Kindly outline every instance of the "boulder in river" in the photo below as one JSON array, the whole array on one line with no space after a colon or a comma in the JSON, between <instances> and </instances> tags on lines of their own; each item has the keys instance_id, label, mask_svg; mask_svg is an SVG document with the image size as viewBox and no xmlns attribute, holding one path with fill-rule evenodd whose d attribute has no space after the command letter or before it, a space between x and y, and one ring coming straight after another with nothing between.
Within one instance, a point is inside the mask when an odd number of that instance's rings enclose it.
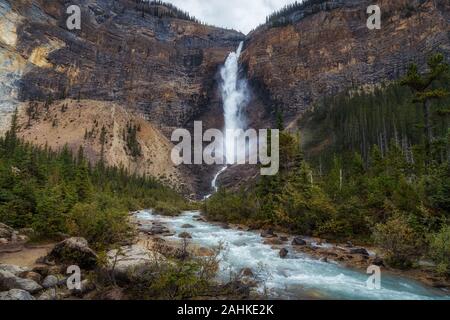
<instances>
[{"instance_id":1,"label":"boulder in river","mask_svg":"<svg viewBox=\"0 0 450 320\"><path fill-rule=\"evenodd\" d=\"M269 230L263 230L261 233L261 237L266 238L272 238L277 237L277 236L272 229L267 229Z\"/></svg>"},{"instance_id":2,"label":"boulder in river","mask_svg":"<svg viewBox=\"0 0 450 320\"><path fill-rule=\"evenodd\" d=\"M240 270L239 275L242 277L254 277L254 274L251 268L244 268Z\"/></svg>"},{"instance_id":3,"label":"boulder in river","mask_svg":"<svg viewBox=\"0 0 450 320\"><path fill-rule=\"evenodd\" d=\"M43 289L39 284L34 281L30 279L24 279L19 277L8 271L0 271L0 290L4 290L19 289L27 291L31 293L35 293Z\"/></svg>"},{"instance_id":4,"label":"boulder in river","mask_svg":"<svg viewBox=\"0 0 450 320\"><path fill-rule=\"evenodd\" d=\"M292 240L292 245L299 246L303 246L307 245L307 242L303 239L300 237L294 237L293 242Z\"/></svg>"},{"instance_id":5,"label":"boulder in river","mask_svg":"<svg viewBox=\"0 0 450 320\"><path fill-rule=\"evenodd\" d=\"M19 300L23 301L30 300L35 300L35 298L28 292L24 290L20 289L13 289L4 292L0 292L0 300Z\"/></svg>"},{"instance_id":6,"label":"boulder in river","mask_svg":"<svg viewBox=\"0 0 450 320\"><path fill-rule=\"evenodd\" d=\"M186 229L190 228L194 228L194 226L190 224L184 224L180 227Z\"/></svg>"},{"instance_id":7,"label":"boulder in river","mask_svg":"<svg viewBox=\"0 0 450 320\"><path fill-rule=\"evenodd\" d=\"M282 258L286 258L288 254L288 250L286 248L282 248L279 253L279 256Z\"/></svg>"},{"instance_id":8,"label":"boulder in river","mask_svg":"<svg viewBox=\"0 0 450 320\"><path fill-rule=\"evenodd\" d=\"M69 264L73 265L77 265L81 268L89 270L95 268L97 264L97 256L95 252L89 247L86 239L79 237L72 237L61 242L55 245L55 246L48 256L50 260L54 260L59 263Z\"/></svg>"},{"instance_id":9,"label":"boulder in river","mask_svg":"<svg viewBox=\"0 0 450 320\"><path fill-rule=\"evenodd\" d=\"M186 232L183 232L178 235L179 238L188 239L192 239L192 235L190 233Z\"/></svg>"},{"instance_id":10,"label":"boulder in river","mask_svg":"<svg viewBox=\"0 0 450 320\"><path fill-rule=\"evenodd\" d=\"M265 238L264 244L271 245L282 245L284 243L281 239L277 238L267 238L266 240Z\"/></svg>"},{"instance_id":11,"label":"boulder in river","mask_svg":"<svg viewBox=\"0 0 450 320\"><path fill-rule=\"evenodd\" d=\"M369 256L369 255L368 251L364 248L350 248L349 251L350 254L360 254L365 256Z\"/></svg>"}]
</instances>

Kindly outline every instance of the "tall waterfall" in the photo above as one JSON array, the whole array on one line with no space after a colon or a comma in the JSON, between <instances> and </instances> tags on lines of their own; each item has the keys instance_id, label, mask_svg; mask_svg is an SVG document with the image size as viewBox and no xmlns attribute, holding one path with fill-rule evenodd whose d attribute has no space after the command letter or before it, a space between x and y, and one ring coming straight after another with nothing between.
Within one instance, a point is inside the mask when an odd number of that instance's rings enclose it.
<instances>
[{"instance_id":1,"label":"tall waterfall","mask_svg":"<svg viewBox=\"0 0 450 320\"><path fill-rule=\"evenodd\" d=\"M221 91L223 103L224 115L225 133L229 130L244 129L246 125L243 111L249 100L249 94L246 79L239 79L239 59L243 46L243 42L241 42L236 52L230 53L224 65L221 70L221 81L222 79ZM233 164L235 161L235 156L236 152L234 149L235 145L233 141L234 136L226 134L225 137L225 156L227 164Z\"/></svg>"},{"instance_id":2,"label":"tall waterfall","mask_svg":"<svg viewBox=\"0 0 450 320\"><path fill-rule=\"evenodd\" d=\"M243 46L243 42L241 42L236 52L231 52L220 72L221 76L221 93L223 102L224 118L225 140L224 144L225 148L225 154L226 164L232 164L234 163L236 153L234 149L233 137L226 134L227 130L245 129L246 123L243 111L249 100L249 93L246 79L239 79L239 59ZM225 165L214 177L211 183L212 189L217 192L218 189L217 182L218 177L227 169L227 165ZM207 198L211 195L209 195L204 198Z\"/></svg>"}]
</instances>

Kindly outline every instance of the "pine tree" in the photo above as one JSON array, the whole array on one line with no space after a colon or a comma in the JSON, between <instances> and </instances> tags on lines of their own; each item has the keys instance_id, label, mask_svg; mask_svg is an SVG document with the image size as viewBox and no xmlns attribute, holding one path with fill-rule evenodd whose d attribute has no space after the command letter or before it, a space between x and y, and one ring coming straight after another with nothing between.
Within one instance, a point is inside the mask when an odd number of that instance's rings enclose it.
<instances>
[{"instance_id":1,"label":"pine tree","mask_svg":"<svg viewBox=\"0 0 450 320\"><path fill-rule=\"evenodd\" d=\"M426 145L425 144L426 150L428 156L431 157L431 145L433 141L433 125L431 122L431 101L442 99L450 95L450 91L445 88L437 88L433 85L438 81L441 80L449 76L450 67L444 60L444 56L441 54L436 54L429 58L428 63L429 71L424 74L419 73L417 65L413 64L410 66L407 74L400 82L402 85L410 87L415 93L415 97L414 102L421 103L423 108L425 123L424 129Z\"/></svg>"}]
</instances>

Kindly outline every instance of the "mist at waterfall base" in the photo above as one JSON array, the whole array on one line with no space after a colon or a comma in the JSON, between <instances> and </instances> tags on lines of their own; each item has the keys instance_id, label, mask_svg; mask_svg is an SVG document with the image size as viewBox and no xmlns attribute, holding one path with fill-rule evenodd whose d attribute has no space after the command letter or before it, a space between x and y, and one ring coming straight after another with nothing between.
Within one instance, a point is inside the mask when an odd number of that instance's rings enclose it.
<instances>
[{"instance_id":1,"label":"mist at waterfall base","mask_svg":"<svg viewBox=\"0 0 450 320\"><path fill-rule=\"evenodd\" d=\"M390 275L382 270L381 281L381 289L370 290L367 285L367 280L370 275L332 262L326 262L315 259L301 252L297 252L293 246L286 243L285 247L290 252L286 258L280 258L278 251L264 243L258 232L239 230L231 228L225 229L217 224L196 220L201 212L186 212L176 217L169 217L157 215L150 211L143 211L138 214L138 219L161 222L168 226L176 234L167 239L175 241L179 240L178 234L187 230L183 226L188 224L193 226L188 231L191 235L193 244L210 248L215 248L221 245L224 249L220 255L218 280L226 282L244 268L251 268L258 281L258 292L267 294L269 298L278 299L378 299L400 300L407 299L411 300L450 299L449 293L425 286L415 281L398 276ZM318 247L328 246L331 244L312 244Z\"/></svg>"}]
</instances>

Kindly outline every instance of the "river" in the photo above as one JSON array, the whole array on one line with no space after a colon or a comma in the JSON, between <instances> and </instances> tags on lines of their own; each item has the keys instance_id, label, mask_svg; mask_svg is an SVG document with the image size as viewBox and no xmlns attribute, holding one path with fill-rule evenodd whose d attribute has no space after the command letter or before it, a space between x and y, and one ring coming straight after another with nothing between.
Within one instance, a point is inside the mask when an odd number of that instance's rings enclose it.
<instances>
[{"instance_id":1,"label":"river","mask_svg":"<svg viewBox=\"0 0 450 320\"><path fill-rule=\"evenodd\" d=\"M370 299L409 300L450 299L450 293L427 287L415 281L398 276L381 274L381 289L370 290L366 284L369 275L332 262L322 262L303 253L296 252L290 245L285 246L289 251L288 256L283 259L279 257L278 251L263 243L263 240L257 232L245 231L234 229L226 229L214 223L198 221L195 218L200 212L186 212L177 217L167 217L154 214L150 211L143 211L138 214L139 220L161 221L177 234L167 239L179 239L176 235L186 230L191 234L193 243L206 247L213 248L222 243L225 248L220 256L220 264L219 279L225 281L230 278L230 271L236 273L245 268L251 268L260 282L258 290L262 292L267 292L269 298L278 299L351 299L363 300ZM194 228L186 229L181 228L185 224L191 224Z\"/></svg>"}]
</instances>

